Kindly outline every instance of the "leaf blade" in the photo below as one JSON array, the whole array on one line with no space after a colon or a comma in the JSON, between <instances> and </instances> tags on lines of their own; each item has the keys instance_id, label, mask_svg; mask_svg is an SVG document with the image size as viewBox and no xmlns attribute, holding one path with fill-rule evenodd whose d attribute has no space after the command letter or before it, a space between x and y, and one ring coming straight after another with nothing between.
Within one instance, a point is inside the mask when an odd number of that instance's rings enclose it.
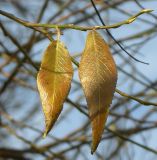
<instances>
[{"instance_id":1,"label":"leaf blade","mask_svg":"<svg viewBox=\"0 0 157 160\"><path fill-rule=\"evenodd\" d=\"M82 56L79 69L79 75L81 82L85 95L89 109L89 115L91 120L92 126L92 146L91 150L92 154L96 150L99 143L101 139L102 134L104 130L104 124L106 121L108 114L109 107L112 101L113 96L115 89L117 78L117 72L115 63L111 54L108 46L98 33L95 31L90 31L87 36L86 45L83 53Z\"/></svg>"},{"instance_id":2,"label":"leaf blade","mask_svg":"<svg viewBox=\"0 0 157 160\"><path fill-rule=\"evenodd\" d=\"M41 100L44 114L45 118L45 123L46 127L45 128L44 137L46 136L53 126L58 117L61 112L62 108L62 106L67 96L70 89L71 79L72 81L73 70L72 65L71 58L69 55L68 51L65 47L64 44L58 40L50 43L50 44L47 48L44 54L41 65L40 70L37 76L37 84L40 95Z\"/></svg>"}]
</instances>

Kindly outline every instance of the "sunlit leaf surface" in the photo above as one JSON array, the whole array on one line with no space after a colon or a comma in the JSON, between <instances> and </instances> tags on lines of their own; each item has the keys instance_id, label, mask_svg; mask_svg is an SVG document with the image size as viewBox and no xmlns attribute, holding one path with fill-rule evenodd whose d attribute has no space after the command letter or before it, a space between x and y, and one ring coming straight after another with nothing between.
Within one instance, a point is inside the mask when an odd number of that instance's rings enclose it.
<instances>
[{"instance_id":1,"label":"sunlit leaf surface","mask_svg":"<svg viewBox=\"0 0 157 160\"><path fill-rule=\"evenodd\" d=\"M87 102L89 109L89 113L92 125L92 147L91 152L93 153L96 149L101 139L102 134L104 130L105 121L106 121L108 115L109 107L112 102L113 95L115 91L115 89L117 78L117 72L115 63L111 54L108 46L99 34L95 31L90 31L87 37L86 44L81 60L79 70L79 74L82 85L87 101Z\"/></svg>"},{"instance_id":2,"label":"sunlit leaf surface","mask_svg":"<svg viewBox=\"0 0 157 160\"><path fill-rule=\"evenodd\" d=\"M45 117L46 131L45 129L44 137L50 131L57 119L62 109L63 104L67 96L70 89L70 85L73 73L71 58L70 57L68 51L60 41L54 41L50 43L50 44L47 48L42 59L40 70L37 77L37 84L40 95L41 100L44 113Z\"/></svg>"}]
</instances>

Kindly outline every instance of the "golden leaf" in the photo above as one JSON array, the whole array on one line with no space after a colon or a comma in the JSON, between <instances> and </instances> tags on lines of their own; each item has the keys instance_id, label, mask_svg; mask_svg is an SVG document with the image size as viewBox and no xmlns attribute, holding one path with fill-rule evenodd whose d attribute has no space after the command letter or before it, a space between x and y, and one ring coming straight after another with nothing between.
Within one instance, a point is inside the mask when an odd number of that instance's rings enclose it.
<instances>
[{"instance_id":1,"label":"golden leaf","mask_svg":"<svg viewBox=\"0 0 157 160\"><path fill-rule=\"evenodd\" d=\"M89 115L91 120L92 128L92 142L91 153L94 153L101 139L102 134L104 130L104 126L108 115L109 107L112 102L113 94L114 94L117 80L117 72L115 63L108 46L101 36L95 31L90 31L87 37L86 44L81 60L79 70L79 75L81 82L87 101L87 102L89 109Z\"/></svg>"},{"instance_id":2,"label":"golden leaf","mask_svg":"<svg viewBox=\"0 0 157 160\"><path fill-rule=\"evenodd\" d=\"M44 137L46 136L53 126L59 115L62 109L63 104L67 96L70 89L70 86L73 73L71 58L69 55L68 50L63 46L65 45L58 40L50 43L50 44L47 48L42 59L40 70L37 76L37 84L40 95L41 100L44 114L45 116L45 120L46 128L44 133Z\"/></svg>"}]
</instances>

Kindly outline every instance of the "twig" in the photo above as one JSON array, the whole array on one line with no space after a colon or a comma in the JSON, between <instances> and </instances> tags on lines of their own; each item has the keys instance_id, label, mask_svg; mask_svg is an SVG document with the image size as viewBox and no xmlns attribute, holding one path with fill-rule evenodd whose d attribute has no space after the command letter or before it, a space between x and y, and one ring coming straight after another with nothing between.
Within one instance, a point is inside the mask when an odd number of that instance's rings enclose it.
<instances>
[{"instance_id":1,"label":"twig","mask_svg":"<svg viewBox=\"0 0 157 160\"><path fill-rule=\"evenodd\" d=\"M133 56L126 50L124 48L122 44L117 41L108 29L110 28L106 28L106 30L108 34L116 43L123 51L133 59L138 62L145 64L149 64L149 63L144 62L140 60L139 60ZM147 9L149 10L145 9L143 10L137 14L133 16L128 19L128 24L133 22L136 18L138 16L142 14L143 13L147 12L148 10L148 13L154 10L151 10ZM103 20L95 4L93 0L91 0L91 2L100 20L102 24L102 25L106 26L106 25Z\"/></svg>"},{"instance_id":2,"label":"twig","mask_svg":"<svg viewBox=\"0 0 157 160\"><path fill-rule=\"evenodd\" d=\"M140 103L141 104L149 106L150 105L157 106L157 104L155 103L144 101L138 98L127 94L117 89L116 88L116 92L121 95L121 96L126 97L130 99L134 100Z\"/></svg>"},{"instance_id":3,"label":"twig","mask_svg":"<svg viewBox=\"0 0 157 160\"><path fill-rule=\"evenodd\" d=\"M110 25L104 26L94 26L90 27L86 26L80 26L72 24L62 24L64 25L58 24L49 24L35 23L29 22L16 17L14 15L4 11L0 10L0 14L5 16L25 26L30 28L35 27L52 28L57 28L55 27L62 29L71 29L83 31L91 30L108 29L113 28L117 28L123 25L132 23L132 22L136 20L137 17L145 13L148 13L154 11L150 9L145 9L143 10L142 10L138 13L133 16L132 16L128 19L121 22Z\"/></svg>"},{"instance_id":4,"label":"twig","mask_svg":"<svg viewBox=\"0 0 157 160\"><path fill-rule=\"evenodd\" d=\"M157 154L157 151L151 148L136 142L137 141L134 141L128 138L123 135L119 134L118 132L114 131L109 128L105 127L105 129L117 136L122 139L126 141L131 142L131 143L136 145L142 148L155 154Z\"/></svg>"}]
</instances>

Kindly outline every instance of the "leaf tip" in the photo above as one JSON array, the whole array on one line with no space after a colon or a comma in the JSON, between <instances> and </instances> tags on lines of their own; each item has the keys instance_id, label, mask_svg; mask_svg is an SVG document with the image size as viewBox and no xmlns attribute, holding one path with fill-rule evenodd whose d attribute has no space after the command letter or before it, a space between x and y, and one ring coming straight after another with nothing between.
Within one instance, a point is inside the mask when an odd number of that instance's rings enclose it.
<instances>
[{"instance_id":1,"label":"leaf tip","mask_svg":"<svg viewBox=\"0 0 157 160\"><path fill-rule=\"evenodd\" d=\"M92 156L96 150L98 146L98 142L97 144L93 143L92 142L91 151Z\"/></svg>"},{"instance_id":2,"label":"leaf tip","mask_svg":"<svg viewBox=\"0 0 157 160\"><path fill-rule=\"evenodd\" d=\"M92 149L91 150L91 155L93 155L95 151Z\"/></svg>"}]
</instances>

